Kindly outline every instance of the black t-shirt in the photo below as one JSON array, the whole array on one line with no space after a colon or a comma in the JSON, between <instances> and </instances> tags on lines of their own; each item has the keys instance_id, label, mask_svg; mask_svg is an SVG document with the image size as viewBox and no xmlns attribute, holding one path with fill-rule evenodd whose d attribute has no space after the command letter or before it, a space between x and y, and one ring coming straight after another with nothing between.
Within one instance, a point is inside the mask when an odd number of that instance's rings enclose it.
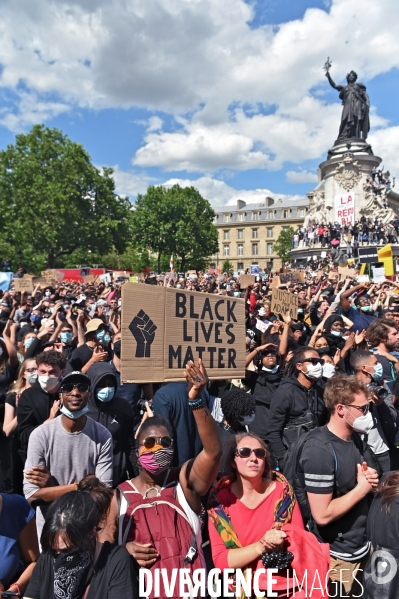
<instances>
[{"instance_id":1,"label":"black t-shirt","mask_svg":"<svg viewBox=\"0 0 399 599\"><path fill-rule=\"evenodd\" d=\"M391 549L399 549L399 497L395 498L390 505L389 512L386 511L387 504L382 504L382 499L381 495L376 495L369 511L367 526L367 537L374 549L379 545Z\"/></svg>"},{"instance_id":2,"label":"black t-shirt","mask_svg":"<svg viewBox=\"0 0 399 599\"><path fill-rule=\"evenodd\" d=\"M14 392L8 392L5 399L5 403L11 405L15 410L16 406L16 393Z\"/></svg>"},{"instance_id":3,"label":"black t-shirt","mask_svg":"<svg viewBox=\"0 0 399 599\"><path fill-rule=\"evenodd\" d=\"M314 494L333 494L333 498L348 494L357 484L357 464L363 463L363 457L353 439L349 441L345 441L333 434L325 426L321 428L326 442L318 438L311 438L305 442L299 462L301 470L303 469L306 492ZM318 537L320 541L330 543L330 551L333 556L348 561L358 561L368 553L368 545L366 537L366 526L368 510L367 496L354 505L343 517L324 526L318 526L316 522L312 522L312 531Z\"/></svg>"},{"instance_id":4,"label":"black t-shirt","mask_svg":"<svg viewBox=\"0 0 399 599\"><path fill-rule=\"evenodd\" d=\"M83 367L91 358L93 354L93 348L87 345L88 344L83 344L75 349L72 354L70 361L72 367L74 371L80 371Z\"/></svg>"}]
</instances>

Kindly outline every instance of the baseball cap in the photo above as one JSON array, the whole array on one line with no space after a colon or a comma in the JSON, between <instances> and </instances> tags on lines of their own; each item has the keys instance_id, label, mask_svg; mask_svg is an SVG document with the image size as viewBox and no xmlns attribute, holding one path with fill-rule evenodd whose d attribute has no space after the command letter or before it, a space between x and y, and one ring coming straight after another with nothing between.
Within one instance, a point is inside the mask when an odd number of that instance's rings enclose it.
<instances>
[{"instance_id":1,"label":"baseball cap","mask_svg":"<svg viewBox=\"0 0 399 599\"><path fill-rule=\"evenodd\" d=\"M87 384L90 388L91 386L91 379L86 375L79 371L75 371L68 373L63 379L61 385L61 389L64 384L68 384L71 383L75 384L82 383Z\"/></svg>"}]
</instances>

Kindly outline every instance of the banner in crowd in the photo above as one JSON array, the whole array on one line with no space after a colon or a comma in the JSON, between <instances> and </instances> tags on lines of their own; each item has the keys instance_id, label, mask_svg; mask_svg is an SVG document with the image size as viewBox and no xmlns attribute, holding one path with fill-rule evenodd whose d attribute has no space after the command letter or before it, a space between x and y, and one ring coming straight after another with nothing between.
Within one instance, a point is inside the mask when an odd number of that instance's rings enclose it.
<instances>
[{"instance_id":1,"label":"banner in crowd","mask_svg":"<svg viewBox=\"0 0 399 599\"><path fill-rule=\"evenodd\" d=\"M245 307L244 300L225 296L215 296L171 288L126 283L122 288L122 330L121 379L123 383L144 383L150 381L159 382L184 380L184 369L187 362L191 360L197 363L199 357L204 362L209 379L243 378L245 374Z\"/></svg>"},{"instance_id":2,"label":"banner in crowd","mask_svg":"<svg viewBox=\"0 0 399 599\"><path fill-rule=\"evenodd\" d=\"M9 290L13 276L13 272L5 272L7 273L0 272L0 290L5 292Z\"/></svg>"},{"instance_id":3,"label":"banner in crowd","mask_svg":"<svg viewBox=\"0 0 399 599\"><path fill-rule=\"evenodd\" d=\"M292 319L297 319L298 311L298 296L294 294L288 292L281 289L273 289L272 294L271 309L271 313L284 314L289 310Z\"/></svg>"},{"instance_id":4,"label":"banner in crowd","mask_svg":"<svg viewBox=\"0 0 399 599\"><path fill-rule=\"evenodd\" d=\"M355 193L344 194L335 196L334 207L334 212L333 221L338 223L342 226L347 225L351 226L354 225L355 219Z\"/></svg>"},{"instance_id":5,"label":"banner in crowd","mask_svg":"<svg viewBox=\"0 0 399 599\"><path fill-rule=\"evenodd\" d=\"M32 292L34 287L33 280L33 278L29 276L26 275L22 278L16 278L13 280L13 284L15 291L20 292Z\"/></svg>"},{"instance_id":6,"label":"banner in crowd","mask_svg":"<svg viewBox=\"0 0 399 599\"><path fill-rule=\"evenodd\" d=\"M256 280L256 276L254 275L241 275L240 278L240 286L241 290L245 289L250 285L254 285Z\"/></svg>"}]
</instances>

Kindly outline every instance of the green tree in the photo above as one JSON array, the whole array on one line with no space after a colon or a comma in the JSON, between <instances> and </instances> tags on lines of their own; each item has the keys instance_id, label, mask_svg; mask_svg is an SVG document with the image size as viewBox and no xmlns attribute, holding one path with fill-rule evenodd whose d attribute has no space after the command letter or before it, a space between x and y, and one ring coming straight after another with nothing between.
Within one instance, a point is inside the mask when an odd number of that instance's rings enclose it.
<instances>
[{"instance_id":1,"label":"green tree","mask_svg":"<svg viewBox=\"0 0 399 599\"><path fill-rule=\"evenodd\" d=\"M233 274L234 270L234 266L233 265L227 258L226 260L224 260L222 267L222 272L225 273L229 274Z\"/></svg>"},{"instance_id":2,"label":"green tree","mask_svg":"<svg viewBox=\"0 0 399 599\"><path fill-rule=\"evenodd\" d=\"M281 231L274 245L274 251L279 257L282 261L282 263L289 261L291 257L290 253L292 249L292 237L294 233L294 229L291 227L289 227L285 230L281 230Z\"/></svg>"},{"instance_id":3,"label":"green tree","mask_svg":"<svg viewBox=\"0 0 399 599\"><path fill-rule=\"evenodd\" d=\"M203 269L209 261L209 257L218 252L218 234L213 222L215 214L207 200L203 198L195 188L191 187L181 188L178 184L168 189L161 186L150 186L145 195L138 195L132 221L132 236L135 247L142 251L146 250L155 254L159 273L161 269L162 258L169 260L172 253L174 257L175 268L182 271L189 269Z\"/></svg>"},{"instance_id":4,"label":"green tree","mask_svg":"<svg viewBox=\"0 0 399 599\"><path fill-rule=\"evenodd\" d=\"M15 143L0 153L0 236L2 240L0 251L11 253L14 248L20 248L22 255L22 263L35 270L46 265L50 268L61 266L70 259L86 257L86 261L94 262L94 255L106 254L114 249L119 253L123 252L129 239L131 215L131 205L128 199L116 195L112 169L103 167L102 172L91 164L90 157L81 145L72 141L56 129L50 129L41 125L35 125L29 133L17 135Z\"/></svg>"}]
</instances>

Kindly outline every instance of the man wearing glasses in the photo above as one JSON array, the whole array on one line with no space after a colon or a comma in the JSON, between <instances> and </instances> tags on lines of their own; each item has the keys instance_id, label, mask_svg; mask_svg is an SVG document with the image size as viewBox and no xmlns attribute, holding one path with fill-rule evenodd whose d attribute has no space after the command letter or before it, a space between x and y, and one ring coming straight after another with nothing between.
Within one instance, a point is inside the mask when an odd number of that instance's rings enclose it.
<instances>
[{"instance_id":1,"label":"man wearing glasses","mask_svg":"<svg viewBox=\"0 0 399 599\"><path fill-rule=\"evenodd\" d=\"M354 596L361 596L361 586L354 581L361 579L361 572L356 573L357 568L362 570L368 557L370 546L366 538L366 526L368 510L367 496L378 486L378 473L368 465L363 456L363 447L357 434L367 434L373 426L373 420L371 416L368 390L363 382L354 377L339 375L330 379L327 383L323 399L330 414L329 424L321 428L317 437L310 433L310 437L304 444L299 462L299 472L303 470L304 482L311 513L311 517L308 526L320 541L330 543L331 566L330 579L333 585L330 596L340 597L349 595L352 591Z\"/></svg>"},{"instance_id":2,"label":"man wearing glasses","mask_svg":"<svg viewBox=\"0 0 399 599\"><path fill-rule=\"evenodd\" d=\"M61 495L77 489L77 483L85 476L93 474L108 486L112 486L113 469L112 464L113 450L111 433L103 426L86 416L91 389L89 378L80 372L72 372L62 379L60 390L61 405L60 409L61 415L44 423L35 429L30 436L24 474L24 495L31 505L37 505L37 526L39 538L49 504Z\"/></svg>"}]
</instances>

